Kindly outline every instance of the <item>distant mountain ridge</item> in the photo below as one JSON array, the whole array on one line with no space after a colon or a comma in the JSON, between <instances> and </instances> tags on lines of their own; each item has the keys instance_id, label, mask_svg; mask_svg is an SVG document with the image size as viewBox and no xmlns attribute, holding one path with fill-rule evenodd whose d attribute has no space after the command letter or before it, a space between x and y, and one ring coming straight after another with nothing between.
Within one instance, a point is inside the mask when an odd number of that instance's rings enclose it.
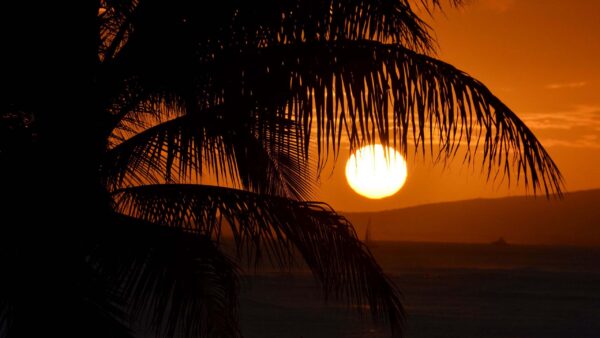
<instances>
[{"instance_id":1,"label":"distant mountain ridge","mask_svg":"<svg viewBox=\"0 0 600 338\"><path fill-rule=\"evenodd\" d=\"M372 240L452 242L479 242L490 243L503 237L509 244L571 245L592 246L600 246L600 189L589 190L565 193L562 199L524 196L493 199L479 199L440 203L376 212L343 213L355 226L358 234L364 234L366 225L371 220L370 235Z\"/></svg>"}]
</instances>

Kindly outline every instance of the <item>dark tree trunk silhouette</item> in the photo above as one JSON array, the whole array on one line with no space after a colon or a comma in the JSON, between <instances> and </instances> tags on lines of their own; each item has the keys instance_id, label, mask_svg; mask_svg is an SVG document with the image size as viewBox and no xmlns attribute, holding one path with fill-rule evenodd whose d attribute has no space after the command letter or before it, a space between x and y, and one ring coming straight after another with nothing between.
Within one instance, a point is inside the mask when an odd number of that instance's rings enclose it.
<instances>
[{"instance_id":1,"label":"dark tree trunk silhouette","mask_svg":"<svg viewBox=\"0 0 600 338\"><path fill-rule=\"evenodd\" d=\"M99 3L92 1L70 2L14 3L5 12L13 25L9 29L13 44L9 46L11 62L2 65L11 76L5 80L16 93L15 98L32 113L35 119L32 124L35 129L35 144L17 150L16 158L10 158L2 173L2 189L7 202L3 209L3 232L4 245L11 247L10 268L2 274L15 284L2 286L2 291L13 301L9 311L14 319L4 334L13 337L27 337L44 336L51 332L58 332L67 337L92 337L89 327L98 327L98 316L90 315L101 304L94 304L93 284L99 282L84 260L89 253L96 228L107 221L111 209L109 196L103 184L99 169L100 154L106 146L106 122L96 83L98 64L97 47L99 39L97 16ZM96 336L109 336L100 330Z\"/></svg>"}]
</instances>

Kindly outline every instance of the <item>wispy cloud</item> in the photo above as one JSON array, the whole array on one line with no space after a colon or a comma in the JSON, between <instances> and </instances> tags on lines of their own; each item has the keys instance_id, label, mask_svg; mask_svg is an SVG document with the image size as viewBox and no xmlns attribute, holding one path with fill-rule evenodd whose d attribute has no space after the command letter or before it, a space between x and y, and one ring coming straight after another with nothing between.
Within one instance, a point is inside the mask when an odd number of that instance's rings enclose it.
<instances>
[{"instance_id":1,"label":"wispy cloud","mask_svg":"<svg viewBox=\"0 0 600 338\"><path fill-rule=\"evenodd\" d=\"M567 89L580 88L585 86L589 83L585 81L578 81L580 82L560 83L554 83L546 85L545 88L553 90L562 89Z\"/></svg>"},{"instance_id":2,"label":"wispy cloud","mask_svg":"<svg viewBox=\"0 0 600 338\"><path fill-rule=\"evenodd\" d=\"M522 119L538 136L544 146L549 147L558 146L580 148L600 148L600 106L588 105L579 105L568 111L564 111L541 113L530 113L521 115Z\"/></svg>"},{"instance_id":3,"label":"wispy cloud","mask_svg":"<svg viewBox=\"0 0 600 338\"><path fill-rule=\"evenodd\" d=\"M523 114L522 119L530 128L537 129L548 129L569 130L581 127L600 130L600 106L586 105L577 105L573 110L541 113L531 113Z\"/></svg>"},{"instance_id":4,"label":"wispy cloud","mask_svg":"<svg viewBox=\"0 0 600 338\"><path fill-rule=\"evenodd\" d=\"M579 148L583 148L600 149L600 141L597 135L584 135L581 137L573 140L569 140L552 138L546 138L542 140L542 144L546 147L554 147L558 146L560 147Z\"/></svg>"}]
</instances>

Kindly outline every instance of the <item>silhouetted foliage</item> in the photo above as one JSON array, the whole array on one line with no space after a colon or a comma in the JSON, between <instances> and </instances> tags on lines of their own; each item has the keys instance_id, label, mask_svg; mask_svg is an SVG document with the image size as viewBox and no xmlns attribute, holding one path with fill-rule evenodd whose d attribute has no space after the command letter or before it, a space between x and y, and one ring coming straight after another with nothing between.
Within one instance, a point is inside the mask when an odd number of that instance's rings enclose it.
<instances>
[{"instance_id":1,"label":"silhouetted foliage","mask_svg":"<svg viewBox=\"0 0 600 338\"><path fill-rule=\"evenodd\" d=\"M1 228L0 337L62 336L67 337L132 337L138 329L151 329L157 337L238 337L238 265L223 251L222 230L228 226L238 252L257 262L266 258L283 267L293 264L294 252L299 252L323 288L325 295L347 300L390 324L392 336L402 336L404 315L399 291L381 270L348 221L325 204L309 201L316 173L342 150L341 139L348 137L351 150L368 142L392 144L405 154L410 150L444 160L452 159L462 145L469 163L480 156L487 177L511 176L537 191L561 192L560 172L531 131L479 81L433 57L435 48L430 29L413 11L414 2L373 0L279 1L104 0L74 4L44 3L36 8L41 18L31 17L27 4L15 3L6 9L14 19L8 25L9 60L3 63L7 96L0 104L0 164L6 224ZM419 0L429 11L440 7L439 0ZM205 185L207 177L218 181L218 186Z\"/></svg>"}]
</instances>

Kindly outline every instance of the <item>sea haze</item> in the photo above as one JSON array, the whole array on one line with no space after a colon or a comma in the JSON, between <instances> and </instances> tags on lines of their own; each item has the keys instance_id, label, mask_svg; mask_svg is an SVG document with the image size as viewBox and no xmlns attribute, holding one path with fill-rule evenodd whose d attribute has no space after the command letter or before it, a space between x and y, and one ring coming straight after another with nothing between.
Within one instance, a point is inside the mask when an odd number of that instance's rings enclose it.
<instances>
[{"instance_id":1,"label":"sea haze","mask_svg":"<svg viewBox=\"0 0 600 338\"><path fill-rule=\"evenodd\" d=\"M397 283L404 295L404 302L408 314L407 337L458 337L462 338L477 337L541 337L597 337L600 330L600 248L586 247L425 243L403 242L372 242L371 250L389 276ZM268 268L260 268L244 278L242 298L242 325L246 337L277 338L293 337L330 338L336 337L377 338L388 337L385 327L372 323L369 319L347 309L343 303L330 301L325 305L316 282L303 266L286 273L277 273Z\"/></svg>"}]
</instances>

